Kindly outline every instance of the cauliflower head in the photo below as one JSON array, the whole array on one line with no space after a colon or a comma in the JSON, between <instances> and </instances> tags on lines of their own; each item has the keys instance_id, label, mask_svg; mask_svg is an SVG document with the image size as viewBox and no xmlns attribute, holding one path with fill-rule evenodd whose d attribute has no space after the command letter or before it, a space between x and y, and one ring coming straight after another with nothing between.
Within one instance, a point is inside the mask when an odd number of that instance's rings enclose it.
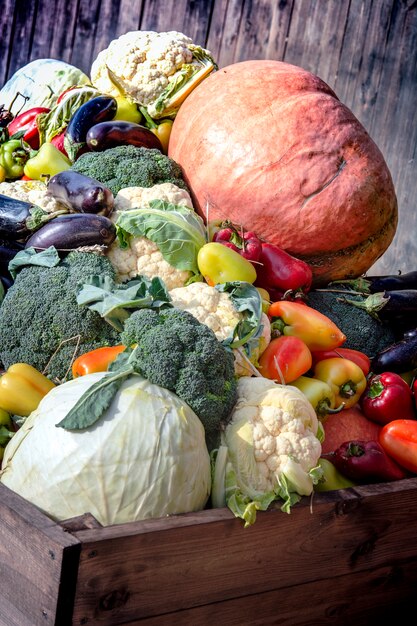
<instances>
[{"instance_id":1,"label":"cauliflower head","mask_svg":"<svg viewBox=\"0 0 417 626\"><path fill-rule=\"evenodd\" d=\"M135 186L123 188L118 192L115 198L114 207L115 211L122 211L140 207L148 207L151 200L157 199L172 203L177 205L181 205L193 209L192 201L189 193L185 190L172 183L162 183L147 187L137 187Z\"/></svg>"},{"instance_id":2,"label":"cauliflower head","mask_svg":"<svg viewBox=\"0 0 417 626\"><path fill-rule=\"evenodd\" d=\"M0 194L26 202L35 205L39 207L48 213L63 212L67 213L68 209L53 198L47 195L47 186L44 182L35 180L26 181L24 180L18 180L10 182L4 182L0 183Z\"/></svg>"},{"instance_id":3,"label":"cauliflower head","mask_svg":"<svg viewBox=\"0 0 417 626\"><path fill-rule=\"evenodd\" d=\"M102 50L92 64L90 75L93 85L102 92L117 96L121 91L140 105L148 108L149 115L156 118L166 116L174 112L179 105L168 101L171 95L190 81L197 84L196 78L197 73L203 78L216 66L208 51L193 44L192 39L177 31L159 32L138 30L129 32L112 41L106 49Z\"/></svg>"}]
</instances>

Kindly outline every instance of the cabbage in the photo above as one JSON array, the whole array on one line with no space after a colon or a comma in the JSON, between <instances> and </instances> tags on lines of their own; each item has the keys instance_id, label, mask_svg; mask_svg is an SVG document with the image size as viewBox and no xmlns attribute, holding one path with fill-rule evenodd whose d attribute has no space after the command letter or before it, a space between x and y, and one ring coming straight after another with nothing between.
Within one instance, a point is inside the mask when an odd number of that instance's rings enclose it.
<instances>
[{"instance_id":1,"label":"cabbage","mask_svg":"<svg viewBox=\"0 0 417 626\"><path fill-rule=\"evenodd\" d=\"M136 374L123 383L102 418L92 426L78 431L56 427L83 394L106 373L96 373L77 378L55 388L43 398L39 406L28 418L6 447L0 481L5 485L35 505L53 519L59 521L90 512L103 526L200 510L206 505L210 491L210 460L206 445L203 425L193 411L172 392L152 384Z\"/></svg>"}]
</instances>

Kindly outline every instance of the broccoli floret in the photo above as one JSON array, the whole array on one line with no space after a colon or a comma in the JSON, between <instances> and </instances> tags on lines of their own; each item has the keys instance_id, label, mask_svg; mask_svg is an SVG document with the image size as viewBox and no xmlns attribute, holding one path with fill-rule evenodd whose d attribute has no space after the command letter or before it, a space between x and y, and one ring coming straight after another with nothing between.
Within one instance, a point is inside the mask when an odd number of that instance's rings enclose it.
<instances>
[{"instance_id":1,"label":"broccoli floret","mask_svg":"<svg viewBox=\"0 0 417 626\"><path fill-rule=\"evenodd\" d=\"M350 300L364 301L365 297L347 292L336 293L316 290L308 293L307 304L330 318L347 337L343 347L359 350L371 357L390 345L395 341L394 333L389 326L376 319L365 311L343 301L344 297Z\"/></svg>"},{"instance_id":2,"label":"broccoli floret","mask_svg":"<svg viewBox=\"0 0 417 626\"><path fill-rule=\"evenodd\" d=\"M27 362L42 371L46 368L47 375L53 379L63 380L71 378L70 366L72 359L83 353L104 345L113 345L120 342L120 336L98 313L85 307L80 307L76 301L77 290L90 275L95 274L107 275L114 279L114 269L106 257L91 253L73 251L55 267L26 266L22 268L17 275L14 283L8 291L0 307L0 359L5 369L15 362Z\"/></svg>"},{"instance_id":3,"label":"broccoli floret","mask_svg":"<svg viewBox=\"0 0 417 626\"><path fill-rule=\"evenodd\" d=\"M188 187L183 179L181 168L176 162L156 149L152 149L127 145L122 145L99 152L89 152L82 155L74 162L71 168L79 173L96 179L108 187L115 195L123 188L134 186L143 187L150 187L162 183L171 183L188 191Z\"/></svg>"},{"instance_id":4,"label":"broccoli floret","mask_svg":"<svg viewBox=\"0 0 417 626\"><path fill-rule=\"evenodd\" d=\"M218 341L213 331L199 321L188 312L174 308L169 308L158 311L147 309L137 310L126 320L124 330L121 334L121 343L127 346L137 344L134 367L139 373L153 383L173 391L191 407L201 420L205 428L207 444L210 450L218 444L221 424L227 422L237 398L237 385L234 373L234 358L232 353Z\"/></svg>"}]
</instances>

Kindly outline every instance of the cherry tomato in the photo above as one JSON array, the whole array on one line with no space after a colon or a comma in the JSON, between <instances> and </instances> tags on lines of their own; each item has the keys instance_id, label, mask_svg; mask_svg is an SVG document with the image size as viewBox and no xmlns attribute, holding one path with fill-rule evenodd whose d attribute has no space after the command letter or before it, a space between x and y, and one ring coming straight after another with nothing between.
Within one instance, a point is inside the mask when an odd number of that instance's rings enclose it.
<instances>
[{"instance_id":1,"label":"cherry tomato","mask_svg":"<svg viewBox=\"0 0 417 626\"><path fill-rule=\"evenodd\" d=\"M285 384L292 382L308 371L311 367L312 363L312 356L310 351L306 344L299 337L289 336L281 336L272 340L260 357L258 368L261 374L268 379L276 380L278 383Z\"/></svg>"}]
</instances>

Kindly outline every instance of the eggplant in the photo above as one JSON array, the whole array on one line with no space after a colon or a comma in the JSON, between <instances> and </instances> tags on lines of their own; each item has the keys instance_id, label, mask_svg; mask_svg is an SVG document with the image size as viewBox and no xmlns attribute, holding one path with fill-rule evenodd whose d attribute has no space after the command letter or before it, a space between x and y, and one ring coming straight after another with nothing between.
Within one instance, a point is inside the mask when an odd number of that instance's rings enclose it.
<instances>
[{"instance_id":1,"label":"eggplant","mask_svg":"<svg viewBox=\"0 0 417 626\"><path fill-rule=\"evenodd\" d=\"M413 327L415 328L410 328L410 329L404 332L404 339L408 339L417 336L417 327Z\"/></svg>"},{"instance_id":2,"label":"eggplant","mask_svg":"<svg viewBox=\"0 0 417 626\"><path fill-rule=\"evenodd\" d=\"M79 213L90 213L99 214L107 216L112 212L114 204L114 197L112 191L98 181L92 178L71 170L65 170L55 175L49 180L47 188L47 195L54 198L69 209Z\"/></svg>"},{"instance_id":3,"label":"eggplant","mask_svg":"<svg viewBox=\"0 0 417 626\"><path fill-rule=\"evenodd\" d=\"M31 216L32 204L27 202L23 201L0 194L0 237L7 241L13 241L26 238L32 232L28 225L28 220Z\"/></svg>"},{"instance_id":4,"label":"eggplant","mask_svg":"<svg viewBox=\"0 0 417 626\"><path fill-rule=\"evenodd\" d=\"M5 292L12 286L14 282L11 276L9 275L4 275L6 276L0 275L0 280L3 286Z\"/></svg>"},{"instance_id":5,"label":"eggplant","mask_svg":"<svg viewBox=\"0 0 417 626\"><path fill-rule=\"evenodd\" d=\"M374 373L392 372L401 374L414 369L417 367L417 333L411 336L405 337L401 340L393 344L375 355L371 362L371 366L370 370Z\"/></svg>"},{"instance_id":6,"label":"eggplant","mask_svg":"<svg viewBox=\"0 0 417 626\"><path fill-rule=\"evenodd\" d=\"M132 145L136 147L154 148L159 149L162 153L162 145L158 137L150 130L146 127L136 123L118 120L99 122L93 126L87 131L86 142L90 150L95 151L101 151L121 145Z\"/></svg>"},{"instance_id":7,"label":"eggplant","mask_svg":"<svg viewBox=\"0 0 417 626\"><path fill-rule=\"evenodd\" d=\"M59 251L67 251L86 246L101 245L108 246L115 240L116 234L116 230L115 226L111 220L105 216L85 213L74 213L57 217L42 227L31 236L26 242L25 247L27 248L32 247L38 250L46 249L52 245Z\"/></svg>"},{"instance_id":8,"label":"eggplant","mask_svg":"<svg viewBox=\"0 0 417 626\"><path fill-rule=\"evenodd\" d=\"M344 301L358 308L364 309L370 314L378 318L382 321L391 322L397 317L415 315L417 319L417 289L405 289L401 290L395 290L379 292L369 295L364 301L357 301L344 298Z\"/></svg>"},{"instance_id":9,"label":"eggplant","mask_svg":"<svg viewBox=\"0 0 417 626\"><path fill-rule=\"evenodd\" d=\"M384 291L401 290L417 290L417 271L412 271L404 274L373 276L366 276L365 280L369 283L368 289L370 293L375 293Z\"/></svg>"},{"instance_id":10,"label":"eggplant","mask_svg":"<svg viewBox=\"0 0 417 626\"><path fill-rule=\"evenodd\" d=\"M73 115L68 123L65 134L64 145L70 159L75 160L80 151L86 144L86 136L89 129L95 124L113 119L117 111L117 100L111 96L102 95L93 98L81 105Z\"/></svg>"}]
</instances>

